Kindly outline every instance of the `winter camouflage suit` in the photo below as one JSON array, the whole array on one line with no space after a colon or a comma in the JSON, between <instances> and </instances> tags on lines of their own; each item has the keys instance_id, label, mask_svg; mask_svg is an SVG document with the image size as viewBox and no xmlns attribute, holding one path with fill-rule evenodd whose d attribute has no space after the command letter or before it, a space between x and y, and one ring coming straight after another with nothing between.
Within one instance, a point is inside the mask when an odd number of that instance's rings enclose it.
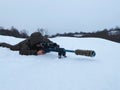
<instances>
[{"instance_id":1,"label":"winter camouflage suit","mask_svg":"<svg viewBox=\"0 0 120 90\"><path fill-rule=\"evenodd\" d=\"M2 47L6 47L14 51L20 51L18 52L22 55L37 55L37 52L40 50L44 50L46 54L48 52L50 51L47 51L47 49L43 47L39 46L41 47L37 47L37 44L44 43L54 43L45 37L40 34L42 33L36 32L34 33L32 33L30 37L27 39L15 45L11 45L6 43L0 43L1 48ZM60 46L58 45L56 44L56 46Z\"/></svg>"}]
</instances>

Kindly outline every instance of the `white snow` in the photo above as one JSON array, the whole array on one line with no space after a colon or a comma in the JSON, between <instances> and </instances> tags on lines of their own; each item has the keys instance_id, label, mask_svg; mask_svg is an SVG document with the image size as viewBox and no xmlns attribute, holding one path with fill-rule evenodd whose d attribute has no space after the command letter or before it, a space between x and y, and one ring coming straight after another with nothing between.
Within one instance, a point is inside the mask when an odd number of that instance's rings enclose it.
<instances>
[{"instance_id":1,"label":"white snow","mask_svg":"<svg viewBox=\"0 0 120 90\"><path fill-rule=\"evenodd\" d=\"M112 30L110 31L109 31L108 35L119 35L120 33L120 32L116 30Z\"/></svg>"},{"instance_id":2,"label":"white snow","mask_svg":"<svg viewBox=\"0 0 120 90\"><path fill-rule=\"evenodd\" d=\"M96 57L92 58L83 56L77 56L71 53L67 53L67 58L62 59L58 59L57 57L57 53L52 52L45 55L39 56L21 56L18 51L10 51L9 49L0 47L0 90L120 90L120 54L119 56L120 50L120 44L106 40L97 38L76 38L62 37L52 38L51 40L60 44L62 48L63 47L67 49L91 49L96 51ZM7 42L11 44L15 44L23 40L18 38L4 36L0 36L0 42Z\"/></svg>"}]
</instances>

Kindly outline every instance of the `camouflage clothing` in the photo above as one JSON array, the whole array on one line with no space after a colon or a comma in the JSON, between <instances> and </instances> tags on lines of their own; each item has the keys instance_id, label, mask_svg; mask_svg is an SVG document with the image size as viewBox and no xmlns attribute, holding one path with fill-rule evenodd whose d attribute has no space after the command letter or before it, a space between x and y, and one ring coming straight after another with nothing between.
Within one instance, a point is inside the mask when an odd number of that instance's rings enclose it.
<instances>
[{"instance_id":1,"label":"camouflage clothing","mask_svg":"<svg viewBox=\"0 0 120 90\"><path fill-rule=\"evenodd\" d=\"M41 50L45 50L44 49L43 47L39 47L39 49L36 45L39 43L40 44L41 43L45 43L43 42L48 43L54 43L48 39L47 38L42 36L41 33L37 32L36 32L32 34L31 35L28 39L27 39L15 45L11 45L6 43L0 43L0 44L1 47L5 47L9 48L14 51L20 51L18 52L22 55L37 55L37 51Z\"/></svg>"}]
</instances>

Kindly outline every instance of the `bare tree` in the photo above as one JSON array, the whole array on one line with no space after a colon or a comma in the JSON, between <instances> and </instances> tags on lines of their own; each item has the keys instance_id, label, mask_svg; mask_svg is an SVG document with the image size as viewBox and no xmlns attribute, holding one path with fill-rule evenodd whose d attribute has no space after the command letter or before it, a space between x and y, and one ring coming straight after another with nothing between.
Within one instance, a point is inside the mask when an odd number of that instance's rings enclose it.
<instances>
[{"instance_id":1,"label":"bare tree","mask_svg":"<svg viewBox=\"0 0 120 90\"><path fill-rule=\"evenodd\" d=\"M43 36L48 35L48 34L47 30L46 30L42 28L38 28L37 31L41 33Z\"/></svg>"}]
</instances>

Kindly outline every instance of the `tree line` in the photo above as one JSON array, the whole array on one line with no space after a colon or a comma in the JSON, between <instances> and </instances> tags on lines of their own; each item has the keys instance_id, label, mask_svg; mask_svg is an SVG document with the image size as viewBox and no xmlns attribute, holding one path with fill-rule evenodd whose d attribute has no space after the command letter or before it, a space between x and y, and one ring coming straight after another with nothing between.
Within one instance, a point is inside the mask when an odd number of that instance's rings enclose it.
<instances>
[{"instance_id":1,"label":"tree line","mask_svg":"<svg viewBox=\"0 0 120 90\"><path fill-rule=\"evenodd\" d=\"M0 35L11 36L21 38L28 38L29 36L26 30L19 31L19 30L12 26L11 29L5 29L2 27L0 27Z\"/></svg>"},{"instance_id":2,"label":"tree line","mask_svg":"<svg viewBox=\"0 0 120 90\"><path fill-rule=\"evenodd\" d=\"M54 35L50 36L53 37L61 36L68 37L75 37L79 38L90 37L94 37L101 38L113 41L120 43L120 28L118 27L110 29L105 29L100 31L92 32L76 32L72 33L72 32L60 34L58 33Z\"/></svg>"},{"instance_id":3,"label":"tree line","mask_svg":"<svg viewBox=\"0 0 120 90\"><path fill-rule=\"evenodd\" d=\"M37 31L42 33L43 35L44 33L44 36L51 38L58 37L58 36L67 37L74 37L78 38L91 37L103 38L109 40L114 41L120 43L120 28L119 27L115 27L117 28L106 29L94 32L74 32L64 33L62 34L58 33L54 35L49 35L46 33L45 32L47 31L44 29L38 29ZM12 26L11 29L5 29L2 27L0 27L0 35L12 36L20 38L28 38L29 36L27 31L25 30L20 31Z\"/></svg>"}]
</instances>

